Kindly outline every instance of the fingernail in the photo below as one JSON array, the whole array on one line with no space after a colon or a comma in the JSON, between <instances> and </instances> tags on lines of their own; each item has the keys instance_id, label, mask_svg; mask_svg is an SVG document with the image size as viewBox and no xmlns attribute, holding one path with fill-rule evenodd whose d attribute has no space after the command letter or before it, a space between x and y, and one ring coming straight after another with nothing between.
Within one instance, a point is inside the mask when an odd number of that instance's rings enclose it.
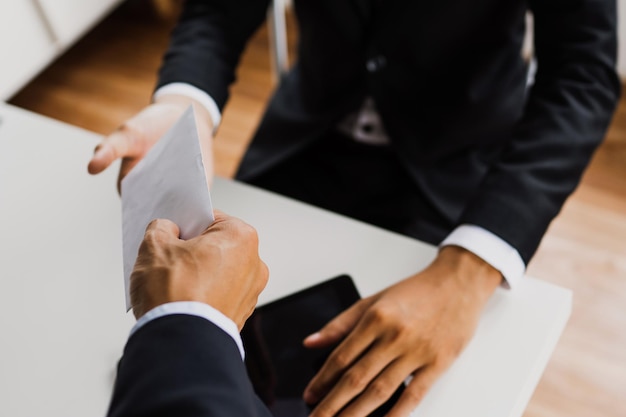
<instances>
[{"instance_id":1,"label":"fingernail","mask_svg":"<svg viewBox=\"0 0 626 417\"><path fill-rule=\"evenodd\" d=\"M308 336L304 339L304 343L313 343L321 339L321 334L319 331Z\"/></svg>"}]
</instances>

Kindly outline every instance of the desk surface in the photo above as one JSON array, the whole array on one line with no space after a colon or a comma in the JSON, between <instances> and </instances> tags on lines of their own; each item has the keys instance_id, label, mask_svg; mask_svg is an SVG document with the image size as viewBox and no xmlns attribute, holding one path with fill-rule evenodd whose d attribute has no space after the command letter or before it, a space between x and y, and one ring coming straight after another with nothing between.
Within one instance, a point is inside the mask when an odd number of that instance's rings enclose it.
<instances>
[{"instance_id":1,"label":"desk surface","mask_svg":"<svg viewBox=\"0 0 626 417\"><path fill-rule=\"evenodd\" d=\"M115 189L116 167L95 178L86 174L86 164L99 136L0 103L0 355L0 415L14 417L40 415L51 417L96 416L105 414L117 362L134 318L124 313L120 205ZM261 254L271 270L270 282L259 300L263 303L343 272L352 275L362 295L370 294L422 269L436 254L432 246L244 185L217 178L212 190L214 206L247 221L259 230ZM566 324L571 308L571 292L528 276L515 291L498 290L489 301L475 337L452 368L438 382L413 415L433 417L465 416L472 417L520 417Z\"/></svg>"}]
</instances>

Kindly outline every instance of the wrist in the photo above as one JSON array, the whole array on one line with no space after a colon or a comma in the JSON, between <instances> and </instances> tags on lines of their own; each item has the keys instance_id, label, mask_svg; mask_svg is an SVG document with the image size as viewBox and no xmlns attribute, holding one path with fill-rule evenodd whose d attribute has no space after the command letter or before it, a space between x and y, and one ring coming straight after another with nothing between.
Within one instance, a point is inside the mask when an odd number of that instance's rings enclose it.
<instances>
[{"instance_id":1,"label":"wrist","mask_svg":"<svg viewBox=\"0 0 626 417\"><path fill-rule=\"evenodd\" d=\"M480 295L486 300L502 282L502 276L500 272L487 262L470 251L458 246L449 245L441 248L433 264L448 270L448 276L454 277L458 284L464 289Z\"/></svg>"},{"instance_id":2,"label":"wrist","mask_svg":"<svg viewBox=\"0 0 626 417\"><path fill-rule=\"evenodd\" d=\"M162 94L154 98L154 103L161 104L171 105L179 107L183 111L187 109L192 104L197 120L205 124L209 132L213 132L214 124L208 110L198 101L185 95L173 94Z\"/></svg>"}]
</instances>

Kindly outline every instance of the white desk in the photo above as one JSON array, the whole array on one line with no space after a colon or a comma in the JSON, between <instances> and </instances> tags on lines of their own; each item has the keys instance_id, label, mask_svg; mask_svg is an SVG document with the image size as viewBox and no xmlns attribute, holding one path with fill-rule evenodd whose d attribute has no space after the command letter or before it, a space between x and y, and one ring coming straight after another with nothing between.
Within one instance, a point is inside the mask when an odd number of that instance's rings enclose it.
<instances>
[{"instance_id":1,"label":"white desk","mask_svg":"<svg viewBox=\"0 0 626 417\"><path fill-rule=\"evenodd\" d=\"M87 176L86 165L99 136L4 105L0 105L0 360L0 416L86 417L105 414L115 368L133 318L123 312L124 304L121 247L120 204L114 187L117 167L98 177ZM234 182L218 178L213 187L214 206L242 218L259 230L262 256L270 267L271 279L259 301L266 302L340 273L352 274L362 295L370 294L423 268L436 255L434 247ZM433 417L517 417L521 416L571 312L571 292L528 277L514 292L498 290L488 304L475 338L456 363L430 392L414 415Z\"/></svg>"}]
</instances>

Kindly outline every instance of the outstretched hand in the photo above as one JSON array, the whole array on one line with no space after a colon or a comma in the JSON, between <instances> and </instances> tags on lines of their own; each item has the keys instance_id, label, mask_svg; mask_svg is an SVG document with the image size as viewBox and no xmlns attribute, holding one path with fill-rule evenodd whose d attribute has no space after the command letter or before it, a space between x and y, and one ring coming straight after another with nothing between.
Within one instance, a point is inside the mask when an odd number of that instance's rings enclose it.
<instances>
[{"instance_id":1,"label":"outstretched hand","mask_svg":"<svg viewBox=\"0 0 626 417\"><path fill-rule=\"evenodd\" d=\"M93 156L88 165L88 173L97 174L103 171L118 159L122 159L118 180L118 192L122 180L130 171L147 153L154 145L175 123L190 105L194 105L203 158L208 184L211 184L213 171L212 136L213 125L207 110L193 100L183 96L167 95L147 107L127 121L114 132L103 140L96 148Z\"/></svg>"}]
</instances>

